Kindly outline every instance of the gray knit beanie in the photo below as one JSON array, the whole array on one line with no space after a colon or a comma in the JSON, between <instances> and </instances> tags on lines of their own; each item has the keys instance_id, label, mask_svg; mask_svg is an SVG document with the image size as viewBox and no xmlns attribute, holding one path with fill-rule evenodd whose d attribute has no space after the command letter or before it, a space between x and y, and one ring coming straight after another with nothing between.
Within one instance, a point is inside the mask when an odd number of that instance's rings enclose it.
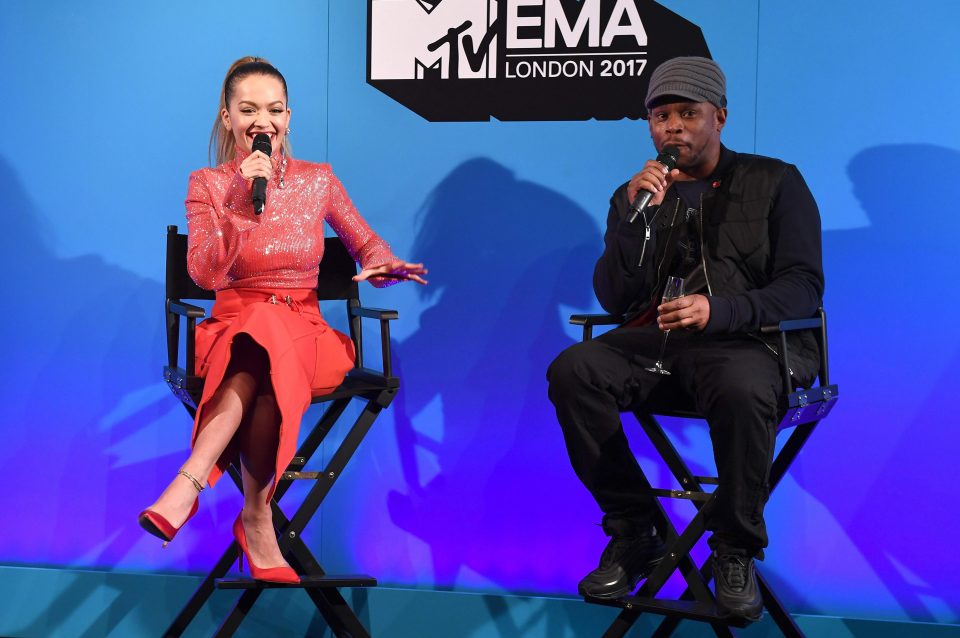
<instances>
[{"instance_id":1,"label":"gray knit beanie","mask_svg":"<svg viewBox=\"0 0 960 638\"><path fill-rule=\"evenodd\" d=\"M696 102L709 102L718 108L725 107L727 103L726 98L725 76L715 61L709 58L688 56L673 58L663 63L655 69L650 78L647 95L644 104L648 110L657 98L665 96L676 96Z\"/></svg>"}]
</instances>

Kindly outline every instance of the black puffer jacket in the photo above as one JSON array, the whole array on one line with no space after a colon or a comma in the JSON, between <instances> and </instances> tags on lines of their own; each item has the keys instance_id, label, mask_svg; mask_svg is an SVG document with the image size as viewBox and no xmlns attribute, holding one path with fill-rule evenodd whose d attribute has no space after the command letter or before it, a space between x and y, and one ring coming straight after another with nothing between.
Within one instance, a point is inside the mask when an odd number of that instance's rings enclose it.
<instances>
[{"instance_id":1,"label":"black puffer jacket","mask_svg":"<svg viewBox=\"0 0 960 638\"><path fill-rule=\"evenodd\" d=\"M723 147L717 171L709 179L720 185L704 197L701 232L703 263L709 288L710 318L703 335L759 334L759 327L787 319L812 317L821 303L824 286L822 265L820 216L816 204L797 167L772 158L736 153ZM666 272L675 243L674 233L685 220L684 210L674 189L669 189L651 228L651 240L640 264L645 228L641 217L633 224L627 223L629 206L626 183L613 194L608 215L604 251L594 270L594 289L601 304L609 313L625 313L629 321L647 313L651 321L666 277L676 273ZM807 384L817 372L819 355L814 337L806 331L790 335L790 352L800 383ZM776 350L775 340L767 341Z\"/></svg>"}]
</instances>

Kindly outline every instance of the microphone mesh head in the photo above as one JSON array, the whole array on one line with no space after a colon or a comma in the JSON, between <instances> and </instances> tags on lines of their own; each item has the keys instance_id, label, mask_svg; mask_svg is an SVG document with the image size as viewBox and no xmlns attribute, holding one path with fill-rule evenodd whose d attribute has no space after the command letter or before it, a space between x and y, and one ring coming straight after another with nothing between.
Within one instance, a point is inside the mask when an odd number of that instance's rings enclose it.
<instances>
[{"instance_id":1,"label":"microphone mesh head","mask_svg":"<svg viewBox=\"0 0 960 638\"><path fill-rule=\"evenodd\" d=\"M657 155L656 161L664 165L669 170L673 170L676 166L679 155L679 150L676 146L668 145L663 148L658 156Z\"/></svg>"},{"instance_id":2,"label":"microphone mesh head","mask_svg":"<svg viewBox=\"0 0 960 638\"><path fill-rule=\"evenodd\" d=\"M263 133L255 135L252 147L252 151L260 151L269 157L272 152L272 148L269 136Z\"/></svg>"}]
</instances>

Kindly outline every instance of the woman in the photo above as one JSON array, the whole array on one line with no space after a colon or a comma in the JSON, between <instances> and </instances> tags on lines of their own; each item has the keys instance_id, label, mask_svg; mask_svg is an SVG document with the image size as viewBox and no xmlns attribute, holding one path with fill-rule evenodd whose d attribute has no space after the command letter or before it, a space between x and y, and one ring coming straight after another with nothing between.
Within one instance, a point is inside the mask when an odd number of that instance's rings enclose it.
<instances>
[{"instance_id":1,"label":"woman","mask_svg":"<svg viewBox=\"0 0 960 638\"><path fill-rule=\"evenodd\" d=\"M239 453L245 501L232 529L256 579L292 583L300 579L279 552L269 503L279 477L295 454L299 423L313 396L338 386L354 362L352 341L326 324L319 313L315 289L323 247L323 222L328 221L363 269L354 279L383 287L407 278L424 285L425 267L397 259L358 214L329 165L293 160L289 151L290 118L286 82L278 70L261 58L244 57L233 64L226 75L210 147L217 151L217 167L191 173L186 203L188 224L188 270L199 286L217 291L211 318L196 327L196 364L205 383L194 426L191 455L158 500L139 515L143 529L168 543L196 511L204 480L212 487ZM266 205L258 216L251 202L251 186L256 177L267 180ZM251 149L256 135L267 134L274 152L270 155Z\"/></svg>"}]
</instances>

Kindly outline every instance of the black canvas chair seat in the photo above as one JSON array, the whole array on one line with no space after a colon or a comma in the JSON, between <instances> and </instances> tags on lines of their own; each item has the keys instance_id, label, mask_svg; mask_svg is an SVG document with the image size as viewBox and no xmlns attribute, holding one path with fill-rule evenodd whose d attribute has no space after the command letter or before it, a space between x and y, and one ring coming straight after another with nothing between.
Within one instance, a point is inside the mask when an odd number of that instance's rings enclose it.
<instances>
[{"instance_id":1,"label":"black canvas chair seat","mask_svg":"<svg viewBox=\"0 0 960 638\"><path fill-rule=\"evenodd\" d=\"M301 539L304 528L316 512L381 411L390 405L399 387L400 379L392 374L389 322L398 318L397 311L360 306L358 285L351 279L357 272L355 263L338 237L326 238L317 289L318 300L341 300L345 302L350 336L356 351L356 364L339 386L326 394L312 398L312 402L329 404L308 434L280 479L272 501L273 520L281 552L290 564L302 577L301 583L294 585L266 583L249 578L226 578L227 573L239 555L239 546L235 541L226 549L204 580L163 635L169 637L181 636L216 589L241 591L239 598L214 635L232 636L265 588L301 589L307 593L335 635L339 637L364 638L370 635L340 593L339 588L374 587L378 581L369 575L328 575ZM193 419L203 390L203 379L195 375L194 366L194 332L197 321L205 317L204 309L185 300L214 300L215 293L196 286L187 272L187 236L178 233L177 226L168 226L166 266L166 325L168 360L163 372L165 381ZM306 466L351 402L357 400L366 404L325 466L317 471L306 471ZM361 320L365 318L380 321L382 371L364 367ZM296 479L315 482L292 518L288 518L278 504ZM242 481L239 467L234 463L227 472L242 492ZM185 322L184 362L179 361L181 321Z\"/></svg>"},{"instance_id":2,"label":"black canvas chair seat","mask_svg":"<svg viewBox=\"0 0 960 638\"><path fill-rule=\"evenodd\" d=\"M603 600L586 596L586 602L621 608L621 612L603 635L604 638L619 638L625 635L644 612L665 617L652 635L659 638L672 635L682 620L709 623L717 636L734 636L731 627L745 627L745 620L725 617L718 611L709 583L712 578L712 557L698 567L689 554L706 531L706 517L714 503L714 493L710 487L718 484L717 477L694 475L654 415L695 419L705 418L692 405L659 405L654 409L631 409L648 438L677 482L679 489L653 488L644 476L647 494L660 498L682 499L691 503L697 512L682 533L673 525L661 503L656 501L660 516L665 523L664 538L668 551L663 560L643 582L635 594L615 600ZM821 308L815 318L786 321L762 328L762 333L778 335L781 375L786 399L778 427L778 434L790 430L789 437L774 459L770 476L771 495L819 422L828 415L838 399L838 386L830 384L825 312ZM809 330L815 334L820 345L821 362L817 386L805 389L795 387L791 379L786 334L797 330ZM792 638L804 635L777 597L757 566L756 574L765 609L785 636ZM622 315L572 315L569 322L583 327L583 340L590 340L594 326L621 325L625 319ZM656 598L674 571L679 571L688 588L678 600Z\"/></svg>"}]
</instances>

